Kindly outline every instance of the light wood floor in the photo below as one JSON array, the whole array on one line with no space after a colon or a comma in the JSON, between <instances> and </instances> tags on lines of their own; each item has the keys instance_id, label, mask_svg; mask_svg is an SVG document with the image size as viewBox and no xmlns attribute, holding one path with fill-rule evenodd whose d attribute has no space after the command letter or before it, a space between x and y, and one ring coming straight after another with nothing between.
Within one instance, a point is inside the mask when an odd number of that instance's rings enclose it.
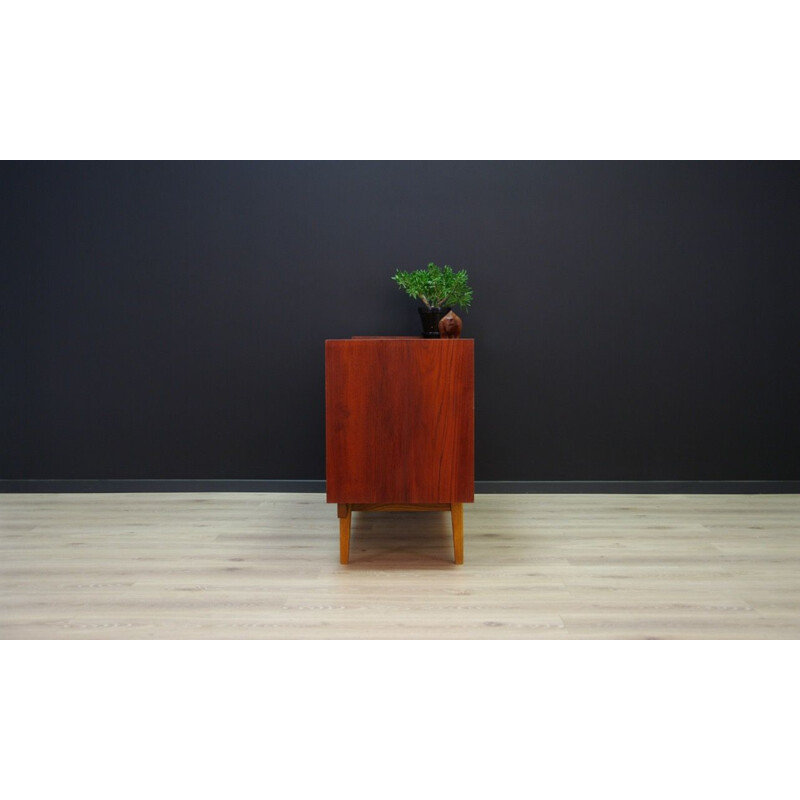
<instances>
[{"instance_id":1,"label":"light wood floor","mask_svg":"<svg viewBox=\"0 0 800 800\"><path fill-rule=\"evenodd\" d=\"M354 513L350 565L339 565L337 508L316 494L208 493L152 494L0 494L0 639L518 639L543 638L800 639L800 495L480 495L465 510L465 565L454 565L448 513Z\"/></svg>"}]
</instances>

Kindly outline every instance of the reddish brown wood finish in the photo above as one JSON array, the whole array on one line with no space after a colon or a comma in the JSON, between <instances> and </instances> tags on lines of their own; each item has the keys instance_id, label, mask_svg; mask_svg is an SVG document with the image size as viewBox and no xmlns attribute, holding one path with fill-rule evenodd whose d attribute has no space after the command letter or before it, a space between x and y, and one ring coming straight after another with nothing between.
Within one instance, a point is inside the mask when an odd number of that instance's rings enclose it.
<instances>
[{"instance_id":1,"label":"reddish brown wood finish","mask_svg":"<svg viewBox=\"0 0 800 800\"><path fill-rule=\"evenodd\" d=\"M418 504L474 502L474 342L470 339L433 340L385 337L326 341L326 464L328 502L345 503Z\"/></svg>"}]
</instances>

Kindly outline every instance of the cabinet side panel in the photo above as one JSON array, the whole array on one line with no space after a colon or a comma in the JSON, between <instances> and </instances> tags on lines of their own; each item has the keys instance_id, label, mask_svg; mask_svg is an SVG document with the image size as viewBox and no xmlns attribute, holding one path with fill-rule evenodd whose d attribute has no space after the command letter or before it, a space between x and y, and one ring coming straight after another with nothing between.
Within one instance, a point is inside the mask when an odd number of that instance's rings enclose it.
<instances>
[{"instance_id":1,"label":"cabinet side panel","mask_svg":"<svg viewBox=\"0 0 800 800\"><path fill-rule=\"evenodd\" d=\"M350 503L432 503L471 502L474 498L474 387L473 342L469 340L383 340L343 340L326 342L326 466L328 501Z\"/></svg>"},{"instance_id":2,"label":"cabinet side panel","mask_svg":"<svg viewBox=\"0 0 800 800\"><path fill-rule=\"evenodd\" d=\"M454 340L449 342L443 342L444 348L440 355L444 362L438 387L435 391L441 400L445 431L440 433L443 457L438 472L440 484L439 495L449 499L438 502L474 502L474 342L470 340ZM456 345L449 354L446 348ZM441 423L437 427L437 432L441 427Z\"/></svg>"}]
</instances>

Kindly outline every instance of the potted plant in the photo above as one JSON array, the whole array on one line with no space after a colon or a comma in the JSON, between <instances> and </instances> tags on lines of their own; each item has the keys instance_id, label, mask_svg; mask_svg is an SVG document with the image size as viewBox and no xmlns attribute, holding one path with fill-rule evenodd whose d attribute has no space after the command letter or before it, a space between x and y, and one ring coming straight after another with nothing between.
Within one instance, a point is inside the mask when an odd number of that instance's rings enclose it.
<instances>
[{"instance_id":1,"label":"potted plant","mask_svg":"<svg viewBox=\"0 0 800 800\"><path fill-rule=\"evenodd\" d=\"M468 284L468 275L466 270L454 271L448 264L441 268L431 261L426 268L409 272L398 270L392 279L412 297L423 302L425 306L418 309L422 320L423 337L432 338L439 338L439 330L438 326L440 319L448 313L453 305L468 309L472 299L472 290Z\"/></svg>"}]
</instances>

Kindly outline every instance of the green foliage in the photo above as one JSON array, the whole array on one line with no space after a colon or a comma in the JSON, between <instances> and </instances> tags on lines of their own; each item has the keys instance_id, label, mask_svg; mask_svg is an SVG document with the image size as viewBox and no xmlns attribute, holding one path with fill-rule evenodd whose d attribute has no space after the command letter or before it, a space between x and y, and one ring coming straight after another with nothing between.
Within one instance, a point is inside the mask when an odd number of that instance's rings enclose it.
<instances>
[{"instance_id":1,"label":"green foliage","mask_svg":"<svg viewBox=\"0 0 800 800\"><path fill-rule=\"evenodd\" d=\"M410 272L398 270L392 279L413 298L419 298L429 308L433 307L458 306L468 309L472 299L472 290L468 284L468 275L466 269L455 272L450 266L446 265L442 268L431 262L426 268Z\"/></svg>"}]
</instances>

